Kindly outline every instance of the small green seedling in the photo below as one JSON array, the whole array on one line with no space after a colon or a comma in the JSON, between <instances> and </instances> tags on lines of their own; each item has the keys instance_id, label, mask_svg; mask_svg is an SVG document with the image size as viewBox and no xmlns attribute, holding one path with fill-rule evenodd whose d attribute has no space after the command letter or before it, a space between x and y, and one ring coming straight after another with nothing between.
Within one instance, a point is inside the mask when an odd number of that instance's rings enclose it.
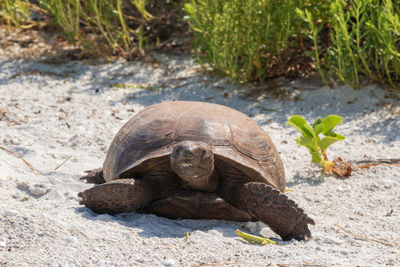
<instances>
[{"instance_id":1,"label":"small green seedling","mask_svg":"<svg viewBox=\"0 0 400 267\"><path fill-rule=\"evenodd\" d=\"M311 162L313 163L320 164L325 172L332 173L332 169L334 165L334 162L328 160L326 153L329 146L338 141L346 139L345 137L339 134L333 132L334 127L343 121L343 118L337 115L329 115L324 118L319 118L313 123L312 127L308 125L304 118L298 115L293 115L286 123L286 124L294 127L303 135L296 138L296 141L299 146L305 146L308 150L312 157ZM325 136L321 139L319 135L320 133Z\"/></svg>"},{"instance_id":2,"label":"small green seedling","mask_svg":"<svg viewBox=\"0 0 400 267\"><path fill-rule=\"evenodd\" d=\"M253 235L243 232L238 229L235 232L238 236L242 238L248 242L252 244L258 244L263 245L272 244L277 245L277 243L267 238L257 236Z\"/></svg>"},{"instance_id":3,"label":"small green seedling","mask_svg":"<svg viewBox=\"0 0 400 267\"><path fill-rule=\"evenodd\" d=\"M153 85L137 83L113 83L108 85L110 86L108 87L120 88L124 88L139 89L143 89L153 91L157 91L163 88L159 85Z\"/></svg>"}]
</instances>

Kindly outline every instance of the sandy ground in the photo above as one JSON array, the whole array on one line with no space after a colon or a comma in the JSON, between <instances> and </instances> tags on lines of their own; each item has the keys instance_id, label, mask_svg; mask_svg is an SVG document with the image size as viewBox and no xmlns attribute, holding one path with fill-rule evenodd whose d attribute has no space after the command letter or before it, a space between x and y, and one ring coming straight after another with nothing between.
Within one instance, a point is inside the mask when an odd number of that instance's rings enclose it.
<instances>
[{"instance_id":1,"label":"sandy ground","mask_svg":"<svg viewBox=\"0 0 400 267\"><path fill-rule=\"evenodd\" d=\"M153 54L158 63L133 63L92 64L85 62L48 63L0 58L0 199L0 266L276 266L280 264L292 266L307 265L348 266L400 266L400 167L382 166L356 172L348 179L344 180L322 174L318 166L311 165L307 151L295 144L296 131L284 125L291 115L300 114L310 121L329 114L337 114L344 117L344 121L336 130L347 137L345 141L333 145L328 153L331 158L339 156L346 160L400 158L400 95L371 85L357 92L346 86L330 89L315 81L293 82L286 84L284 91L271 93L258 88L253 88L254 93L249 95L249 86L233 85L223 78L201 74L199 66L188 58ZM294 190L287 193L317 222L311 229L314 238L307 242L290 241L284 242L266 226L260 223L240 223L210 220L173 220L133 212L116 216L98 215L79 205L77 193L91 187L78 179L85 171L101 166L111 140L121 126L130 118L148 105L169 100L196 100L217 103L235 108L250 116L269 133L281 154L285 168L288 187ZM278 245L261 246L248 244L234 235L236 228L278 240ZM131 84L126 88L111 85L117 83ZM340 226L354 235L346 234ZM187 231L190 238L184 238ZM31 165L26 164L18 155Z\"/></svg>"}]
</instances>

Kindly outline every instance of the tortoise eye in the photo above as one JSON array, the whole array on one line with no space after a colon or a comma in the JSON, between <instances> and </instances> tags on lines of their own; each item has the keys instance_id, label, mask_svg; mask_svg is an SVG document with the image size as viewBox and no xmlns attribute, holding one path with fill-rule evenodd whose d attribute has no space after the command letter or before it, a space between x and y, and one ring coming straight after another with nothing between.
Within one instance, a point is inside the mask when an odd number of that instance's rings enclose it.
<instances>
[{"instance_id":1,"label":"tortoise eye","mask_svg":"<svg viewBox=\"0 0 400 267\"><path fill-rule=\"evenodd\" d=\"M206 151L205 150L201 150L200 155L202 158L206 157Z\"/></svg>"}]
</instances>

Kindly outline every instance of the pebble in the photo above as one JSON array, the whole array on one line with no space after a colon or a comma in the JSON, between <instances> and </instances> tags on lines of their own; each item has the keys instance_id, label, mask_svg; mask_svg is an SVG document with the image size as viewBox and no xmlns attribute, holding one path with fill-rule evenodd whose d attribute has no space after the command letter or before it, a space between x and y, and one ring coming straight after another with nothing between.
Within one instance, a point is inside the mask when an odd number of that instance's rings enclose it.
<instances>
[{"instance_id":1,"label":"pebble","mask_svg":"<svg viewBox=\"0 0 400 267\"><path fill-rule=\"evenodd\" d=\"M379 181L379 184L385 188L389 189L390 188L393 186L395 186L397 183L394 181L390 179L383 179Z\"/></svg>"},{"instance_id":2,"label":"pebble","mask_svg":"<svg viewBox=\"0 0 400 267\"><path fill-rule=\"evenodd\" d=\"M351 186L349 185L339 185L338 187L337 185L337 190L340 192L347 192L351 190Z\"/></svg>"},{"instance_id":3,"label":"pebble","mask_svg":"<svg viewBox=\"0 0 400 267\"><path fill-rule=\"evenodd\" d=\"M9 211L5 211L3 214L3 216L8 217L13 217L19 215L19 212L15 210L7 210Z\"/></svg>"},{"instance_id":4,"label":"pebble","mask_svg":"<svg viewBox=\"0 0 400 267\"><path fill-rule=\"evenodd\" d=\"M175 266L176 263L174 259L170 258L168 258L166 259L161 263L165 266Z\"/></svg>"},{"instance_id":5,"label":"pebble","mask_svg":"<svg viewBox=\"0 0 400 267\"><path fill-rule=\"evenodd\" d=\"M34 185L29 187L29 192L33 195L38 197L42 196L48 192L48 190L43 186L45 185L40 184L36 184Z\"/></svg>"},{"instance_id":6,"label":"pebble","mask_svg":"<svg viewBox=\"0 0 400 267\"><path fill-rule=\"evenodd\" d=\"M92 249L91 250L96 252L100 252L101 250L97 247L92 247Z\"/></svg>"},{"instance_id":7,"label":"pebble","mask_svg":"<svg viewBox=\"0 0 400 267\"><path fill-rule=\"evenodd\" d=\"M6 246L6 242L4 241L0 241L0 248L5 248Z\"/></svg>"},{"instance_id":8,"label":"pebble","mask_svg":"<svg viewBox=\"0 0 400 267\"><path fill-rule=\"evenodd\" d=\"M65 240L67 243L71 244L75 244L79 243L79 240L74 236L68 236L70 237L66 237Z\"/></svg>"},{"instance_id":9,"label":"pebble","mask_svg":"<svg viewBox=\"0 0 400 267\"><path fill-rule=\"evenodd\" d=\"M340 239L333 237L326 236L326 237L322 239L323 241L323 243L330 244L341 245L343 243Z\"/></svg>"},{"instance_id":10,"label":"pebble","mask_svg":"<svg viewBox=\"0 0 400 267\"><path fill-rule=\"evenodd\" d=\"M24 182L17 181L17 188L23 191L24 191L29 189L29 184L27 182L23 181Z\"/></svg>"}]
</instances>

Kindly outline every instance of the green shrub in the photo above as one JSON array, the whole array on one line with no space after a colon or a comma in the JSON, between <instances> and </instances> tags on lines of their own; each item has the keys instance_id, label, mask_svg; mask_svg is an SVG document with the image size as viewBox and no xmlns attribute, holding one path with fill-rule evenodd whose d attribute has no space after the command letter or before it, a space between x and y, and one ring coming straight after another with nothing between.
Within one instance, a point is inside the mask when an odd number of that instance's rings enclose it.
<instances>
[{"instance_id":1,"label":"green shrub","mask_svg":"<svg viewBox=\"0 0 400 267\"><path fill-rule=\"evenodd\" d=\"M144 9L147 0L133 0L129 1L117 0L88 0L84 1L72 0L59 1L61 0L41 0L39 5L47 10L54 18L56 24L60 26L69 37L83 45L88 51L92 51L97 54L101 54L108 51L114 54L129 55L136 52L136 49L142 50L142 46L138 46L134 45L134 40L141 44L144 37L139 23L132 25L131 21L145 21L153 17ZM127 14L126 10L128 6L138 11L136 14ZM131 26L137 26L136 28Z\"/></svg>"},{"instance_id":2,"label":"green shrub","mask_svg":"<svg viewBox=\"0 0 400 267\"><path fill-rule=\"evenodd\" d=\"M297 34L295 21L299 21L294 9L299 6L302 1L298 0L271 1L249 0L245 1L237 0L190 0L185 2L185 10L188 15L190 25L196 36L196 49L202 49L197 51L198 59L202 62L206 61L215 69L235 79L244 81L253 80L262 80L268 75L269 67L275 62L279 62L282 54L293 46L292 40ZM205 59L199 56L206 52Z\"/></svg>"},{"instance_id":3,"label":"green shrub","mask_svg":"<svg viewBox=\"0 0 400 267\"><path fill-rule=\"evenodd\" d=\"M170 10L176 11L176 7L182 1L150 0L88 0L84 1L76 0L39 0L39 5L32 4L27 0L0 0L0 23L2 18L9 25L14 25L18 27L30 27L38 24L29 18L32 11L40 10L47 20L47 25L61 28L64 34L71 40L76 42L84 48L86 52L99 55L106 55L115 54L126 57L142 54L148 41L150 29L153 21L161 25L165 17L171 18ZM147 6L156 6L152 9L157 11L162 15L159 17L155 17L147 11Z\"/></svg>"},{"instance_id":4,"label":"green shrub","mask_svg":"<svg viewBox=\"0 0 400 267\"><path fill-rule=\"evenodd\" d=\"M0 22L6 23L9 27L12 25L23 28L29 28L37 24L29 18L32 11L32 7L28 0L0 0Z\"/></svg>"},{"instance_id":5,"label":"green shrub","mask_svg":"<svg viewBox=\"0 0 400 267\"><path fill-rule=\"evenodd\" d=\"M185 6L190 25L196 36L197 55L200 62L208 62L214 69L239 80L262 80L275 70L279 64L288 64L281 59L288 53L295 57L292 51L301 45L304 39L310 38L314 43L301 52L310 56L314 60L315 66L327 84L338 78L356 88L360 88L362 76L372 80L390 84L393 88L398 86L400 71L400 6L389 0L335 0L327 1L297 0L272 1L250 0L246 1L234 0L187 0Z\"/></svg>"},{"instance_id":6,"label":"green shrub","mask_svg":"<svg viewBox=\"0 0 400 267\"><path fill-rule=\"evenodd\" d=\"M46 24L52 26L56 25L72 40L78 43L88 52L100 55L115 54L129 57L142 54L147 43L158 41L157 37L150 37L152 25L163 25L163 19L170 20L170 10L180 15L179 10L183 1L187 19L195 36L195 49L198 60L202 63L207 63L214 69L239 81L262 81L268 77L282 75L300 70L312 71L314 66L319 72L323 80L329 84L338 78L358 89L367 79L387 84L394 88L400 88L400 5L390 0L332 0L328 1L310 0L185 0L60 0L40 0L38 5L30 4L28 0L0 0L0 22L23 28ZM33 11L44 16L48 20L44 22L32 20L30 16ZM179 24L176 14L171 24ZM180 30L180 24L174 27ZM170 30L165 31L159 29L162 34Z\"/></svg>"},{"instance_id":7,"label":"green shrub","mask_svg":"<svg viewBox=\"0 0 400 267\"><path fill-rule=\"evenodd\" d=\"M399 5L393 5L391 0L354 0L350 1L336 0L330 3L328 16L324 18L325 25L329 25L329 43L321 43L321 31L322 27L316 23L317 20L311 12L307 11L297 10L298 14L308 23L311 38L314 40L314 58L322 77L328 80L333 80L337 78L357 88L361 86L360 75L377 82L388 83L395 88L399 87L395 82L399 82L400 68L400 18L399 20L400 9Z\"/></svg>"}]
</instances>

